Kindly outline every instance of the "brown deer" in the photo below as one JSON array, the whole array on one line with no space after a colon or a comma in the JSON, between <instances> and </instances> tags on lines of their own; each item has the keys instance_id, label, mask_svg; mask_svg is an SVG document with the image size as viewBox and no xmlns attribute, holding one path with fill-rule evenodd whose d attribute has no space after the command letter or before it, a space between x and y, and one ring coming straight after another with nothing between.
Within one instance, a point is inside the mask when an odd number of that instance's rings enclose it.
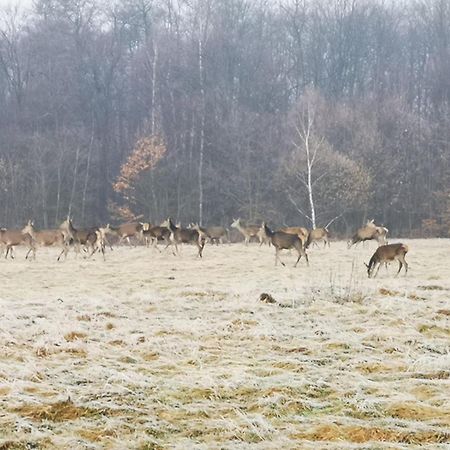
<instances>
[{"instance_id":1,"label":"brown deer","mask_svg":"<svg viewBox=\"0 0 450 450\"><path fill-rule=\"evenodd\" d=\"M366 225L358 229L349 242L348 240L348 248L351 248L353 245L370 240L376 240L379 246L388 244L386 237L389 230L385 227L381 226L376 226L373 219L367 222Z\"/></svg>"},{"instance_id":2,"label":"brown deer","mask_svg":"<svg viewBox=\"0 0 450 450\"><path fill-rule=\"evenodd\" d=\"M7 259L9 254L11 259L14 259L13 248L18 245L23 245L27 246L29 250L25 258L28 259L29 253L33 251L33 259L35 259L35 254L36 248L32 238L30 234L25 233L21 230L13 229L6 229L2 228L0 231L0 244L6 248L5 260Z\"/></svg>"},{"instance_id":3,"label":"brown deer","mask_svg":"<svg viewBox=\"0 0 450 450\"><path fill-rule=\"evenodd\" d=\"M212 244L215 243L216 245L223 244L223 239L226 238L228 240L228 231L225 227L219 226L215 226L201 227L197 224L191 224L191 228L196 230L200 233L203 233L204 237Z\"/></svg>"},{"instance_id":4,"label":"brown deer","mask_svg":"<svg viewBox=\"0 0 450 450\"><path fill-rule=\"evenodd\" d=\"M302 245L305 247L308 236L308 231L306 228L302 227L285 227L278 230L285 233L290 234L297 235L302 242Z\"/></svg>"},{"instance_id":5,"label":"brown deer","mask_svg":"<svg viewBox=\"0 0 450 450\"><path fill-rule=\"evenodd\" d=\"M296 267L301 257L304 256L306 260L307 265L309 266L308 256L305 250L302 242L299 236L295 234L291 234L281 231L273 231L263 222L262 226L264 229L266 234L270 239L272 244L275 248L275 266L277 265L278 259L284 267L286 265L279 259L279 252L284 249L290 249L295 248L298 253L298 257L294 267Z\"/></svg>"},{"instance_id":6,"label":"brown deer","mask_svg":"<svg viewBox=\"0 0 450 450\"><path fill-rule=\"evenodd\" d=\"M101 241L101 233L99 233L99 229L94 227L86 229L76 229L73 224L70 218L68 218L60 225L59 229L64 232L71 237L71 243L73 243L77 259L82 247L88 252L90 258L99 248L102 253L105 260L104 246Z\"/></svg>"},{"instance_id":7,"label":"brown deer","mask_svg":"<svg viewBox=\"0 0 450 450\"><path fill-rule=\"evenodd\" d=\"M62 255L64 255L64 259L66 259L69 248L69 242L72 237L66 233L60 230L43 230L37 231L34 227L33 221L29 220L26 226L23 228L22 233L28 233L32 238L36 246L56 246L62 248L61 252L56 260L60 261ZM35 250L34 252L33 249L29 249L26 259L32 250L35 255Z\"/></svg>"},{"instance_id":8,"label":"brown deer","mask_svg":"<svg viewBox=\"0 0 450 450\"><path fill-rule=\"evenodd\" d=\"M305 248L309 248L309 247L312 243L317 244L317 242L322 241L324 242L324 249L327 245L330 246L329 237L329 232L327 228L321 228L323 227L319 228L316 228L309 231L307 239L305 243Z\"/></svg>"},{"instance_id":9,"label":"brown deer","mask_svg":"<svg viewBox=\"0 0 450 450\"><path fill-rule=\"evenodd\" d=\"M139 222L133 222L131 223L127 223L114 227L109 224L105 227L101 228L100 230L103 236L109 235L113 235L119 237L118 246L126 239L129 245L131 245L130 237L140 238L143 228L143 224Z\"/></svg>"},{"instance_id":10,"label":"brown deer","mask_svg":"<svg viewBox=\"0 0 450 450\"><path fill-rule=\"evenodd\" d=\"M378 248L370 259L369 264L365 264L367 268L368 276L370 279L377 265L378 265L377 269L373 277L376 277L380 268L383 263L387 265L387 263L395 260L399 260L399 268L396 275L397 277L404 265L405 269L405 277L408 271L408 265L405 259L405 256L409 249L407 245L401 243L384 245L383 245Z\"/></svg>"},{"instance_id":11,"label":"brown deer","mask_svg":"<svg viewBox=\"0 0 450 450\"><path fill-rule=\"evenodd\" d=\"M197 245L198 251L198 256L202 259L202 253L206 242L204 237L200 235L197 230L178 227L174 224L170 217L160 225L167 228L170 232L170 240L171 244L175 246L176 253L178 253L178 244L185 243L193 243Z\"/></svg>"},{"instance_id":12,"label":"brown deer","mask_svg":"<svg viewBox=\"0 0 450 450\"><path fill-rule=\"evenodd\" d=\"M236 219L233 219L233 224L232 222L231 227L235 228L244 236L244 240L246 247L249 243L251 238L253 237L257 237L261 244L261 239L259 235L258 234L261 227L260 227L256 225L252 225L242 226L240 219L240 218Z\"/></svg>"},{"instance_id":13,"label":"brown deer","mask_svg":"<svg viewBox=\"0 0 450 450\"><path fill-rule=\"evenodd\" d=\"M142 231L144 241L148 247L151 245L159 251L161 252L157 246L158 242L163 241L166 243L166 249L170 244L170 236L171 232L169 231L167 227L159 226L154 226Z\"/></svg>"}]
</instances>

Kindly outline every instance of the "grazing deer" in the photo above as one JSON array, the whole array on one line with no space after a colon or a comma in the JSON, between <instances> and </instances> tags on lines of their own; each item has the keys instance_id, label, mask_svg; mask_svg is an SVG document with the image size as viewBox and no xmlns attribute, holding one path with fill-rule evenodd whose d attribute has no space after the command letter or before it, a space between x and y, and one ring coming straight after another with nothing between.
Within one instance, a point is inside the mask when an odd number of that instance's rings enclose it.
<instances>
[{"instance_id":1,"label":"grazing deer","mask_svg":"<svg viewBox=\"0 0 450 450\"><path fill-rule=\"evenodd\" d=\"M305 248L309 248L309 247L312 243L317 244L317 242L322 241L324 242L324 249L327 245L330 246L329 237L329 231L325 228L316 228L309 231L307 239L305 243Z\"/></svg>"},{"instance_id":2,"label":"grazing deer","mask_svg":"<svg viewBox=\"0 0 450 450\"><path fill-rule=\"evenodd\" d=\"M301 257L304 256L306 260L307 265L309 266L308 256L305 250L302 242L299 236L295 234L291 234L281 231L272 231L263 221L262 227L264 228L266 235L270 238L272 245L276 248L275 257L275 266L277 265L278 259L284 267L286 265L279 259L279 252L284 249L290 249L295 248L298 253L298 258L294 266L296 267Z\"/></svg>"},{"instance_id":3,"label":"grazing deer","mask_svg":"<svg viewBox=\"0 0 450 450\"><path fill-rule=\"evenodd\" d=\"M373 219L367 222L366 225L358 229L352 238L348 243L348 248L350 248L355 244L356 244L370 240L376 240L379 246L388 244L386 237L389 230L385 227L381 226L376 226Z\"/></svg>"},{"instance_id":4,"label":"grazing deer","mask_svg":"<svg viewBox=\"0 0 450 450\"><path fill-rule=\"evenodd\" d=\"M186 229L178 227L174 224L170 217L160 225L163 227L166 227L170 232L170 241L175 247L176 253L178 253L178 244L185 243L193 243L197 245L198 251L198 255L201 259L204 247L206 242L204 236L200 235L198 231L193 229Z\"/></svg>"},{"instance_id":5,"label":"grazing deer","mask_svg":"<svg viewBox=\"0 0 450 450\"><path fill-rule=\"evenodd\" d=\"M290 234L297 235L302 242L302 245L305 247L308 236L308 231L306 228L302 227L285 227L278 230L285 233Z\"/></svg>"},{"instance_id":6,"label":"grazing deer","mask_svg":"<svg viewBox=\"0 0 450 450\"><path fill-rule=\"evenodd\" d=\"M367 268L368 275L369 279L372 275L375 268L378 264L374 277L376 277L380 268L381 264L385 263L387 267L387 263L395 260L399 260L399 268L396 275L397 277L404 265L405 269L405 277L408 271L408 265L405 259L405 256L409 249L408 246L401 243L384 245L378 247L378 248L370 259L369 264L365 264Z\"/></svg>"},{"instance_id":7,"label":"grazing deer","mask_svg":"<svg viewBox=\"0 0 450 450\"><path fill-rule=\"evenodd\" d=\"M261 238L258 234L260 229L260 227L256 225L251 225L245 226L245 227L241 225L240 218L237 219L233 219L233 224L232 222L231 227L236 228L244 237L245 245L247 246L250 241L251 237L258 237L258 238L261 244Z\"/></svg>"},{"instance_id":8,"label":"grazing deer","mask_svg":"<svg viewBox=\"0 0 450 450\"><path fill-rule=\"evenodd\" d=\"M37 231L34 227L33 221L29 220L26 226L23 228L22 233L28 233L32 238L36 246L56 246L62 248L61 252L56 260L60 261L62 255L64 255L64 259L66 259L69 248L69 242L71 238L68 234L60 230L43 230ZM35 250L34 252L33 249L29 249L26 259L32 250L35 255Z\"/></svg>"},{"instance_id":9,"label":"grazing deer","mask_svg":"<svg viewBox=\"0 0 450 450\"><path fill-rule=\"evenodd\" d=\"M10 255L11 259L14 259L13 250L14 246L21 245L26 245L29 250L26 256L26 260L30 252L33 252L33 259L35 259L35 253L36 249L32 238L30 234L25 233L21 230L11 229L6 229L2 228L0 231L0 244L6 248L5 260Z\"/></svg>"}]
</instances>

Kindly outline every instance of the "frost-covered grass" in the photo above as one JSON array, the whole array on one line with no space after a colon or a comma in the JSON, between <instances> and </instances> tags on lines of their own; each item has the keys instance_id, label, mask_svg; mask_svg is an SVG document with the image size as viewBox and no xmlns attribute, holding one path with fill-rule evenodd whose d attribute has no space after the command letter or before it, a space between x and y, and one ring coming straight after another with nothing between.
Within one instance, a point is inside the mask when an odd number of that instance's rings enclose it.
<instances>
[{"instance_id":1,"label":"frost-covered grass","mask_svg":"<svg viewBox=\"0 0 450 450\"><path fill-rule=\"evenodd\" d=\"M302 260L294 270L295 255L282 256L288 267L274 267L274 248L236 244L205 248L203 261L195 258L195 248L186 246L179 257L142 248L119 248L107 253L107 259L75 260L72 253L65 263L56 263L57 249L39 250L36 262L23 261L24 250L18 250L16 261L0 261L1 276L0 293L0 449L51 448L90 449L217 448L392 449L417 448L442 449L450 447L450 240L404 240L410 247L408 277L394 278L396 264L381 269L378 279L368 281L363 264L376 248L373 244L348 251L344 242L332 243L331 249L311 249L309 269ZM270 293L278 303L263 303L258 300L261 293Z\"/></svg>"}]
</instances>

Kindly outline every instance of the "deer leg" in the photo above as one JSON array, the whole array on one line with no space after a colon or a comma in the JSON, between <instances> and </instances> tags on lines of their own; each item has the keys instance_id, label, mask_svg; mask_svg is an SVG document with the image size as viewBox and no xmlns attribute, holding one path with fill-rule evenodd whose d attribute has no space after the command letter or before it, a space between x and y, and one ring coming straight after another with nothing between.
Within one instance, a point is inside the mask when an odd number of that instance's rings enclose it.
<instances>
[{"instance_id":1,"label":"deer leg","mask_svg":"<svg viewBox=\"0 0 450 450\"><path fill-rule=\"evenodd\" d=\"M69 250L67 246L64 246L60 254L57 259L57 261L60 261L61 256L64 254L64 260L66 260L67 256L67 254Z\"/></svg>"},{"instance_id":2,"label":"deer leg","mask_svg":"<svg viewBox=\"0 0 450 450\"><path fill-rule=\"evenodd\" d=\"M300 259L301 259L302 253L301 251L298 251L298 257L296 263L294 264L294 268L298 266L297 265Z\"/></svg>"},{"instance_id":3,"label":"deer leg","mask_svg":"<svg viewBox=\"0 0 450 450\"><path fill-rule=\"evenodd\" d=\"M403 266L403 265L400 259L398 260L399 264L399 268L395 276L397 277L399 274Z\"/></svg>"},{"instance_id":4,"label":"deer leg","mask_svg":"<svg viewBox=\"0 0 450 450\"><path fill-rule=\"evenodd\" d=\"M198 249L199 251L198 250L198 255L201 259L202 257L202 252L204 248L205 245L204 242L202 246L201 244L197 242Z\"/></svg>"},{"instance_id":5,"label":"deer leg","mask_svg":"<svg viewBox=\"0 0 450 450\"><path fill-rule=\"evenodd\" d=\"M29 254L31 253L33 249L31 248L33 247L29 247L29 249L26 255L25 259L28 259Z\"/></svg>"},{"instance_id":6,"label":"deer leg","mask_svg":"<svg viewBox=\"0 0 450 450\"><path fill-rule=\"evenodd\" d=\"M377 276L380 269L382 263L380 262L378 262L378 264L376 272L373 278L375 278Z\"/></svg>"}]
</instances>

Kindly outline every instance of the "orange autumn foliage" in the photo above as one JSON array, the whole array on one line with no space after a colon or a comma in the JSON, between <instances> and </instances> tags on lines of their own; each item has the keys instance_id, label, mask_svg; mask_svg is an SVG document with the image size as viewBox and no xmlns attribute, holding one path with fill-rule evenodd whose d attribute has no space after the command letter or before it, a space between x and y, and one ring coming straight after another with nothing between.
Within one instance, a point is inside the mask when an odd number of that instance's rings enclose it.
<instances>
[{"instance_id":1,"label":"orange autumn foliage","mask_svg":"<svg viewBox=\"0 0 450 450\"><path fill-rule=\"evenodd\" d=\"M154 168L163 157L166 152L166 147L162 138L156 135L147 137L140 138L136 143L133 151L122 166L121 170L116 182L113 184L113 188L116 192L125 193L133 190L133 185L137 180L141 174Z\"/></svg>"}]
</instances>

